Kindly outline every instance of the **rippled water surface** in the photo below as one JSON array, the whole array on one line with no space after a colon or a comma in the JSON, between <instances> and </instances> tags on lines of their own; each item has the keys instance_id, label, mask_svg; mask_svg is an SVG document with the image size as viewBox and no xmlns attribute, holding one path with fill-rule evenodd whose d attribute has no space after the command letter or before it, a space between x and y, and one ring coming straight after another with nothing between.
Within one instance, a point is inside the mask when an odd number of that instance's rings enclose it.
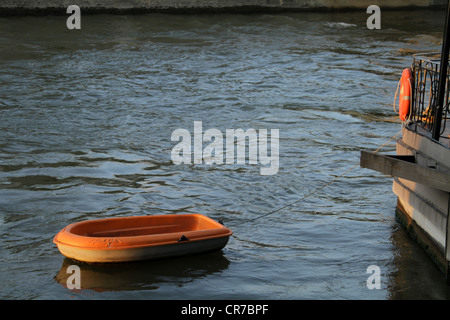
<instances>
[{"instance_id":1,"label":"rippled water surface","mask_svg":"<svg viewBox=\"0 0 450 320\"><path fill-rule=\"evenodd\" d=\"M314 195L259 219L253 220L302 198L359 163L360 150L375 150L402 129L391 106L402 69L410 65L413 52L439 51L445 13L437 11L416 11L406 13L382 11L382 30L368 30L366 12L235 15L102 15L82 16L82 30L67 30L65 16L0 18L0 297L6 299L405 299L448 299L449 291L436 267L399 226L395 219L396 198L392 191L392 179L358 167ZM168 213L200 213L223 222L235 232L224 250L192 257L108 266L80 264L82 290L74 292L65 287L67 265L75 263L64 259L52 242L54 235L67 224L86 219ZM261 164L174 165L170 153L177 142L171 141L172 132L179 128L194 133L194 121L202 121L203 131L213 128L225 133L227 129L279 129L279 169L277 175L260 175ZM366 269L373 264L381 269L381 289L368 290ZM391 142L382 151L393 152L395 148Z\"/></svg>"}]
</instances>

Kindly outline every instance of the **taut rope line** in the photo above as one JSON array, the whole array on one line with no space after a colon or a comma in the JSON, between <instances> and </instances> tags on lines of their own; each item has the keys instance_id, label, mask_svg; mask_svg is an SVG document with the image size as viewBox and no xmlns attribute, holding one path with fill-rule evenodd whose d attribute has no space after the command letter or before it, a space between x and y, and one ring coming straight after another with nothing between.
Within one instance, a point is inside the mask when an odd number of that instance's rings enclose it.
<instances>
[{"instance_id":1,"label":"taut rope line","mask_svg":"<svg viewBox=\"0 0 450 320\"><path fill-rule=\"evenodd\" d=\"M277 209L259 216L255 218L244 220L246 221L239 223L241 224L254 221L261 218L271 215L280 211L286 208L294 205L306 199L327 187L328 186L332 184L344 176L354 169L359 166L359 162L352 167L343 173L333 179L327 183L297 200L287 204ZM398 133L391 138L385 143L373 152L376 153L399 135L404 130L400 130Z\"/></svg>"}]
</instances>

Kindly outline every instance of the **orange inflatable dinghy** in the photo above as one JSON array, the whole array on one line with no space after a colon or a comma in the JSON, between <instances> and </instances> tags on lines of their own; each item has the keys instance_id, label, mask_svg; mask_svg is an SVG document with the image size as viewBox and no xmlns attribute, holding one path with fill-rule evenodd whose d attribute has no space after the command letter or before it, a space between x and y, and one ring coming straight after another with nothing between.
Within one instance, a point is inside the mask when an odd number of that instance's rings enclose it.
<instances>
[{"instance_id":1,"label":"orange inflatable dinghy","mask_svg":"<svg viewBox=\"0 0 450 320\"><path fill-rule=\"evenodd\" d=\"M69 258L81 261L93 263L126 262L192 254L222 249L227 243L232 233L230 229L215 221L203 215L197 214L169 214L167 215L156 215L124 217L90 220L78 222L68 225L55 236L53 241L63 255Z\"/></svg>"}]
</instances>

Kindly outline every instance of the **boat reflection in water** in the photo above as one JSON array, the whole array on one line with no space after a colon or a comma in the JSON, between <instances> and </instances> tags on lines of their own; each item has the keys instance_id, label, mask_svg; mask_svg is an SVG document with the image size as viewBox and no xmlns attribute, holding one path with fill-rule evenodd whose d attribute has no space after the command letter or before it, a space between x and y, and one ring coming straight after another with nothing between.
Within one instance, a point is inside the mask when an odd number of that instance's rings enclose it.
<instances>
[{"instance_id":1,"label":"boat reflection in water","mask_svg":"<svg viewBox=\"0 0 450 320\"><path fill-rule=\"evenodd\" d=\"M70 277L74 274L68 269L71 265L77 265L80 269L80 285L82 290L86 289L93 290L97 292L112 291L123 291L156 290L171 282L176 283L188 283L223 271L227 269L230 263L221 250L209 253L199 254L191 256L168 258L157 260L124 263L106 264L91 264L80 262L67 258L64 259L58 274L54 277L55 281L66 287Z\"/></svg>"}]
</instances>

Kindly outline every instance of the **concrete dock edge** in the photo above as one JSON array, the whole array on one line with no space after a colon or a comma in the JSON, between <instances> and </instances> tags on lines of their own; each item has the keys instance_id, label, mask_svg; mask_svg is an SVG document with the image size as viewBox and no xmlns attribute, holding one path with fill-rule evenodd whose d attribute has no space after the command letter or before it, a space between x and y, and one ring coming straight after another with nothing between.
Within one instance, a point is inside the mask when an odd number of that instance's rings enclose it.
<instances>
[{"instance_id":1,"label":"concrete dock edge","mask_svg":"<svg viewBox=\"0 0 450 320\"><path fill-rule=\"evenodd\" d=\"M79 6L84 14L108 13L119 14L147 13L151 12L166 13L181 13L185 14L196 13L254 13L273 12L334 11L366 10L371 5L377 5L384 10L393 10L409 8L438 8L446 5L446 0L356 0L352 1L344 0L62 0L0 0L0 16L29 15L43 15L48 14L65 15L68 6L75 5Z\"/></svg>"}]
</instances>

